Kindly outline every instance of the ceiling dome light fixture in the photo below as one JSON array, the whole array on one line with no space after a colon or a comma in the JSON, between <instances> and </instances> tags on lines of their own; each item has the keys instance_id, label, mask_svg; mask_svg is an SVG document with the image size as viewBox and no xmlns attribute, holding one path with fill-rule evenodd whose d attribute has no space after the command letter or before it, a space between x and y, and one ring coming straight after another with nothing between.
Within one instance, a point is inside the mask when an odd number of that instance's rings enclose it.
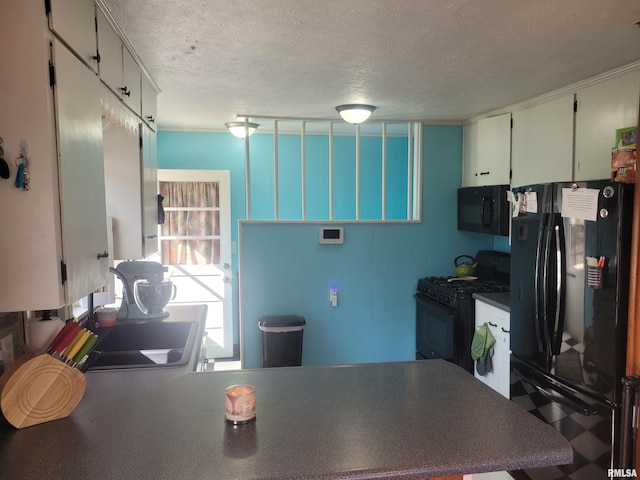
<instances>
[{"instance_id":1,"label":"ceiling dome light fixture","mask_svg":"<svg viewBox=\"0 0 640 480\"><path fill-rule=\"evenodd\" d=\"M355 125L363 122L367 120L371 114L377 107L369 105L361 104L346 104L335 107L337 111L343 119L347 122Z\"/></svg>"},{"instance_id":2,"label":"ceiling dome light fixture","mask_svg":"<svg viewBox=\"0 0 640 480\"><path fill-rule=\"evenodd\" d=\"M255 132L260 125L256 123L246 123L243 121L238 121L236 122L229 122L225 124L226 128L235 136L238 138L243 139L247 136L251 136Z\"/></svg>"}]
</instances>

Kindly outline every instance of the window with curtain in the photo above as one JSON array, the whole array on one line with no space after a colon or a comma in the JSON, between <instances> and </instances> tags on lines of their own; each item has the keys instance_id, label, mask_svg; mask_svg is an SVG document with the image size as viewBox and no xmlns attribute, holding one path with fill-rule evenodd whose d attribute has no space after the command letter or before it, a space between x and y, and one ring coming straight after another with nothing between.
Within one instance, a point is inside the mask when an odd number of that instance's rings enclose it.
<instances>
[{"instance_id":1,"label":"window with curtain","mask_svg":"<svg viewBox=\"0 0 640 480\"><path fill-rule=\"evenodd\" d=\"M164 265L195 265L220 264L220 215L219 190L217 182L159 182L159 190L164 199L165 221L161 228L160 242L161 260Z\"/></svg>"}]
</instances>

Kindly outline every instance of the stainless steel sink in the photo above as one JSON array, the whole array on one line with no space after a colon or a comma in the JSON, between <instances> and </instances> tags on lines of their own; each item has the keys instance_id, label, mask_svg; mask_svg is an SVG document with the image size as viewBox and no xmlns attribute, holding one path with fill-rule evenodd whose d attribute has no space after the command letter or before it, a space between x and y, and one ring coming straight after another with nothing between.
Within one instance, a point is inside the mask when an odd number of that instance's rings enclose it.
<instances>
[{"instance_id":1,"label":"stainless steel sink","mask_svg":"<svg viewBox=\"0 0 640 480\"><path fill-rule=\"evenodd\" d=\"M131 322L121 323L109 328L99 329L98 334L100 339L95 349L101 352L89 370L104 370L134 368L152 368L178 366L187 364L191 355L193 348L199 345L196 341L200 323L191 321L179 322L148 321L140 323Z\"/></svg>"}]
</instances>

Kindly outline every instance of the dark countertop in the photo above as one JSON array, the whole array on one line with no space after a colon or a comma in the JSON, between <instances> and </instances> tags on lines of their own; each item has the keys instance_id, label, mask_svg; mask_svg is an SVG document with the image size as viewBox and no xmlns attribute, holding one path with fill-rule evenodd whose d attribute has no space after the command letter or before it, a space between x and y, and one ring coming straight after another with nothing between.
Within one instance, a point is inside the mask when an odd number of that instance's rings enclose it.
<instances>
[{"instance_id":1,"label":"dark countertop","mask_svg":"<svg viewBox=\"0 0 640 480\"><path fill-rule=\"evenodd\" d=\"M82 479L186 479L202 478L239 479L414 479L572 463L572 448L560 434L451 363L438 360L326 367L296 367L185 374L110 400L106 399L77 408L70 417L17 431L1 420L0 426L0 463L4 480L24 480L49 478ZM257 386L257 422L235 429L224 422L224 388L241 382ZM131 381L119 389L129 390Z\"/></svg>"},{"instance_id":2,"label":"dark countertop","mask_svg":"<svg viewBox=\"0 0 640 480\"><path fill-rule=\"evenodd\" d=\"M117 398L134 394L165 383L170 380L184 375L194 370L200 354L201 338L196 340L188 364L180 366L169 366L158 368L135 368L108 370L98 370L86 372L87 385L84 396L74 413L89 408L94 408L98 405L112 402ZM203 304L180 304L178 305L168 305L164 308L171 315L163 321L199 321L204 330L207 312L207 306Z\"/></svg>"},{"instance_id":3,"label":"dark countertop","mask_svg":"<svg viewBox=\"0 0 640 480\"><path fill-rule=\"evenodd\" d=\"M475 293L471 296L475 299L483 302L493 306L507 312L510 312L510 292L497 292L495 293Z\"/></svg>"}]
</instances>

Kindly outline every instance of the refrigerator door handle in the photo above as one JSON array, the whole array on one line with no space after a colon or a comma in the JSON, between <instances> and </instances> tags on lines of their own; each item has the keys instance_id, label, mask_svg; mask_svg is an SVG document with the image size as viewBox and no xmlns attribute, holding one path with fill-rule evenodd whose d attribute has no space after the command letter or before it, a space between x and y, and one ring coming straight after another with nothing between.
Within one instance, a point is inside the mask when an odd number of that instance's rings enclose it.
<instances>
[{"instance_id":1,"label":"refrigerator door handle","mask_svg":"<svg viewBox=\"0 0 640 480\"><path fill-rule=\"evenodd\" d=\"M554 230L554 214L546 214L545 235L544 233L543 245L542 288L541 286L542 297L541 301L542 303L540 323L541 327L543 346L543 352L548 359L552 354L552 333L550 330L551 299L550 291L555 288L556 279L552 278L551 272L552 262L555 261L551 258L552 252L552 242Z\"/></svg>"},{"instance_id":2,"label":"refrigerator door handle","mask_svg":"<svg viewBox=\"0 0 640 480\"><path fill-rule=\"evenodd\" d=\"M543 306L544 286L544 267L545 263L544 258L544 243L546 230L548 219L548 213L544 213L542 216L538 233L538 238L536 251L535 268L534 293L534 321L538 352L543 353L545 352L544 348L545 344L544 339L544 330L543 326L544 322Z\"/></svg>"},{"instance_id":3,"label":"refrigerator door handle","mask_svg":"<svg viewBox=\"0 0 640 480\"><path fill-rule=\"evenodd\" d=\"M566 255L563 220L559 213L553 214L553 229L555 248L554 254L555 256L555 298L556 298L553 322L553 337L551 341L551 353L554 355L559 355L562 341L562 337L564 329L564 315L566 298L564 281L566 272Z\"/></svg>"}]
</instances>

